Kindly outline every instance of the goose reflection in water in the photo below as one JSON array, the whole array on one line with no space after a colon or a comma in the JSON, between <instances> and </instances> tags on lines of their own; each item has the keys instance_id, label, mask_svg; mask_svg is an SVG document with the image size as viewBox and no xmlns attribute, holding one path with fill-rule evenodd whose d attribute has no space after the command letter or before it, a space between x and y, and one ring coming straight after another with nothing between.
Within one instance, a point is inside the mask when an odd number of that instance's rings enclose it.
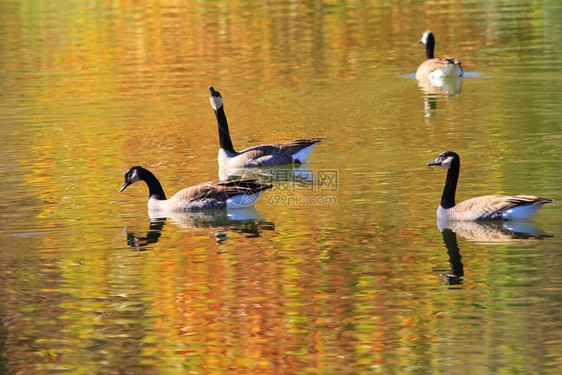
<instances>
[{"instance_id":1,"label":"goose reflection in water","mask_svg":"<svg viewBox=\"0 0 562 375\"><path fill-rule=\"evenodd\" d=\"M166 218L155 218L150 220L149 230L145 236L135 236L135 233L128 231L127 227L124 228L125 235L127 239L127 245L131 247L137 248L141 248L156 242L158 241L161 235L161 232L166 221Z\"/></svg>"},{"instance_id":2,"label":"goose reflection in water","mask_svg":"<svg viewBox=\"0 0 562 375\"><path fill-rule=\"evenodd\" d=\"M273 222L265 221L261 218L258 212L253 208L246 209L188 212L175 212L149 211L150 225L146 236L138 236L133 232L129 232L125 227L125 232L127 239L127 245L141 250L148 245L155 243L160 239L164 225L168 219L172 223L184 229L207 228L214 228L217 244L221 244L229 239L228 232L245 234L247 238L260 237L264 230L274 231L275 227ZM162 217L164 213L166 217Z\"/></svg>"},{"instance_id":3,"label":"goose reflection in water","mask_svg":"<svg viewBox=\"0 0 562 375\"><path fill-rule=\"evenodd\" d=\"M462 257L460 254L460 249L458 246L456 234L455 232L448 228L446 228L441 231L444 243L447 250L447 254L449 255L450 272L441 275L444 279L446 285L462 285L462 278L464 275L464 270L462 261Z\"/></svg>"},{"instance_id":4,"label":"goose reflection in water","mask_svg":"<svg viewBox=\"0 0 562 375\"><path fill-rule=\"evenodd\" d=\"M535 222L531 221L474 221L470 222L452 221L437 221L437 226L442 233L444 229L449 229L467 240L482 243L494 243L517 242L530 241L547 237L551 237L541 230Z\"/></svg>"},{"instance_id":5,"label":"goose reflection in water","mask_svg":"<svg viewBox=\"0 0 562 375\"><path fill-rule=\"evenodd\" d=\"M485 244L488 243L499 243L531 241L551 236L546 234L533 222L504 221L474 222L446 221L437 221L438 229L441 231L443 240L449 256L450 272L441 275L445 280L445 284L450 286L457 285L461 285L464 274L464 269L457 240L457 234L467 240Z\"/></svg>"},{"instance_id":6,"label":"goose reflection in water","mask_svg":"<svg viewBox=\"0 0 562 375\"><path fill-rule=\"evenodd\" d=\"M448 77L446 78L441 78L432 80L424 81L417 81L418 86L425 95L450 96L461 93L462 81L463 79L460 77Z\"/></svg>"},{"instance_id":7,"label":"goose reflection in water","mask_svg":"<svg viewBox=\"0 0 562 375\"><path fill-rule=\"evenodd\" d=\"M437 110L438 97L446 97L460 94L462 85L462 77L449 77L447 78L441 78L433 80L423 81L417 81L418 86L424 95L424 114L427 119L435 116L435 110Z\"/></svg>"}]
</instances>

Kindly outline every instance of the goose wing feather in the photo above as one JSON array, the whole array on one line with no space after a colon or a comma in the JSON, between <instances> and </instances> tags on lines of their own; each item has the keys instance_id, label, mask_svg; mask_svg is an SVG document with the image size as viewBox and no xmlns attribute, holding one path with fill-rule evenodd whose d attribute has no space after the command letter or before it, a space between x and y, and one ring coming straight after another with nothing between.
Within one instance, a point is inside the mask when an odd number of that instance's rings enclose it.
<instances>
[{"instance_id":1,"label":"goose wing feather","mask_svg":"<svg viewBox=\"0 0 562 375\"><path fill-rule=\"evenodd\" d=\"M237 163L244 167L263 167L287 164L292 164L293 160L290 154L273 145L261 145L241 151L237 157L236 155Z\"/></svg>"},{"instance_id":2,"label":"goose wing feather","mask_svg":"<svg viewBox=\"0 0 562 375\"><path fill-rule=\"evenodd\" d=\"M518 195L514 196L498 195L487 195L466 200L458 204L452 208L454 215L461 220L494 220L501 219L503 212L517 206L543 204L552 202L552 200L529 195Z\"/></svg>"},{"instance_id":3,"label":"goose wing feather","mask_svg":"<svg viewBox=\"0 0 562 375\"><path fill-rule=\"evenodd\" d=\"M296 153L305 148L324 140L324 138L310 138L306 139L299 139L281 143L277 143L272 146L278 147L281 150L286 152L292 155Z\"/></svg>"},{"instance_id":4,"label":"goose wing feather","mask_svg":"<svg viewBox=\"0 0 562 375\"><path fill-rule=\"evenodd\" d=\"M256 180L231 180L227 181L208 182L192 186L181 190L169 199L173 206L179 207L184 205L186 209L201 208L224 208L226 204L226 200L240 194L254 194L272 187L272 185L265 185L260 183Z\"/></svg>"},{"instance_id":5,"label":"goose wing feather","mask_svg":"<svg viewBox=\"0 0 562 375\"><path fill-rule=\"evenodd\" d=\"M308 147L323 140L323 138L312 138L308 139L299 139L281 143L270 144L266 144L253 147L240 151L237 157L239 164L244 167L263 167L289 164L293 163L292 155L307 147Z\"/></svg>"},{"instance_id":6,"label":"goose wing feather","mask_svg":"<svg viewBox=\"0 0 562 375\"><path fill-rule=\"evenodd\" d=\"M285 152L274 152L274 153L267 155L261 157L254 160L255 164L254 166L259 167L265 167L292 164L293 162L291 155Z\"/></svg>"}]
</instances>

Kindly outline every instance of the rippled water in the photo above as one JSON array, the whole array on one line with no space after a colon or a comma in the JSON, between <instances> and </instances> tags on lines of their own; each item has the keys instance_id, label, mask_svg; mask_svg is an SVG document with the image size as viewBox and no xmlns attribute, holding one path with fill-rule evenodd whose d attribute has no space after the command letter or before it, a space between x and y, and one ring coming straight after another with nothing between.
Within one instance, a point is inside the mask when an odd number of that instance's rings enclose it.
<instances>
[{"instance_id":1,"label":"rippled water","mask_svg":"<svg viewBox=\"0 0 562 375\"><path fill-rule=\"evenodd\" d=\"M372 2L222 1L176 2L0 2L1 96L0 140L4 194L0 207L0 283L0 373L406 373L560 373L562 342L560 294L562 290L561 140L562 40L561 7L558 1ZM321 136L327 139L316 147L305 170L289 171L288 180L263 195L255 210L149 218L146 207L146 188L138 184L119 194L124 172L134 164L152 169L169 194L189 185L218 178L216 121L207 100L209 84L222 93L236 148L267 142ZM424 166L447 148L463 157L458 199L490 193L527 193L557 199L530 224L462 225L438 228L435 215L445 177L444 171ZM418 85L412 76L425 53L417 41L427 28L437 36L436 56L458 56L467 74L462 82L442 89Z\"/></svg>"}]
</instances>

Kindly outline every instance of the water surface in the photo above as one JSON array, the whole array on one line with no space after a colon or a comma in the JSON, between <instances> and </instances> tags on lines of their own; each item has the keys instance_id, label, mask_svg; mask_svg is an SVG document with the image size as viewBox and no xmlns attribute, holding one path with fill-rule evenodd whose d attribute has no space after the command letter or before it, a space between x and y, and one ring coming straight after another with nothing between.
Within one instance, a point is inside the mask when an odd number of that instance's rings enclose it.
<instances>
[{"instance_id":1,"label":"water surface","mask_svg":"<svg viewBox=\"0 0 562 375\"><path fill-rule=\"evenodd\" d=\"M463 157L458 199L491 193L534 194L562 201L560 100L562 63L560 5L557 1L533 2L337 2L213 1L156 3L120 2L74 2L70 4L1 1L2 57L0 140L4 194L0 207L0 283L0 372L5 373L380 373L560 373L562 342L560 294L562 290L562 215L557 202L540 211L531 230L501 226L438 228L435 215L445 177L443 170L424 167L443 150L455 150ZM243 218L225 214L150 219L146 209L147 189L138 183L119 194L124 172L135 164L151 169L169 194L189 185L218 178L216 122L208 101L209 84L222 93L235 147L306 137L326 137L308 160L313 183L282 183L262 197L255 209ZM449 92L420 86L410 76L425 55L417 41L427 28L437 36L436 55L462 59L467 76Z\"/></svg>"}]
</instances>

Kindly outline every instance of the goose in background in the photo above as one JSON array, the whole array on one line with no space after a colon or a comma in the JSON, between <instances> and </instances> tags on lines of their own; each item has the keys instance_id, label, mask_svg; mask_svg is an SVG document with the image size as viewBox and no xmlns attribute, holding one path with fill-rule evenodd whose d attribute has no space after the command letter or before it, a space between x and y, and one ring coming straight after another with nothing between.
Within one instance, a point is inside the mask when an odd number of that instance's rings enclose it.
<instances>
[{"instance_id":1,"label":"goose in background","mask_svg":"<svg viewBox=\"0 0 562 375\"><path fill-rule=\"evenodd\" d=\"M230 135L227 120L224 110L222 95L210 85L210 103L216 115L218 127L220 147L218 155L219 168L233 168L265 167L292 164L300 164L305 163L316 144L324 139L322 138L299 139L282 143L266 144L248 148L239 152L235 151Z\"/></svg>"},{"instance_id":2,"label":"goose in background","mask_svg":"<svg viewBox=\"0 0 562 375\"><path fill-rule=\"evenodd\" d=\"M448 170L441 201L437 211L437 219L443 221L476 221L499 220L530 220L544 204L553 202L553 200L529 195L517 195L513 196L499 195L490 195L478 197L466 200L458 204L455 203L455 196L460 168L460 158L457 153L450 151L445 151L438 156L435 160L427 164L427 166L440 166Z\"/></svg>"},{"instance_id":3,"label":"goose in background","mask_svg":"<svg viewBox=\"0 0 562 375\"><path fill-rule=\"evenodd\" d=\"M207 209L226 209L241 208L253 206L263 191L272 187L272 185L264 185L255 180L233 180L221 182L208 182L186 188L178 192L168 200L160 183L153 173L142 167L138 166L133 166L125 174L124 182L120 190L122 192L130 185L138 181L143 181L147 184L149 191L148 210L176 211L187 211Z\"/></svg>"},{"instance_id":4,"label":"goose in background","mask_svg":"<svg viewBox=\"0 0 562 375\"><path fill-rule=\"evenodd\" d=\"M429 81L436 86L441 86L440 83L444 78L451 77L462 77L463 73L461 66L461 62L459 60L451 58L439 59L434 58L435 38L431 31L427 31L423 33L422 37L418 42L426 44L426 60L417 69L415 77L418 81Z\"/></svg>"}]
</instances>

